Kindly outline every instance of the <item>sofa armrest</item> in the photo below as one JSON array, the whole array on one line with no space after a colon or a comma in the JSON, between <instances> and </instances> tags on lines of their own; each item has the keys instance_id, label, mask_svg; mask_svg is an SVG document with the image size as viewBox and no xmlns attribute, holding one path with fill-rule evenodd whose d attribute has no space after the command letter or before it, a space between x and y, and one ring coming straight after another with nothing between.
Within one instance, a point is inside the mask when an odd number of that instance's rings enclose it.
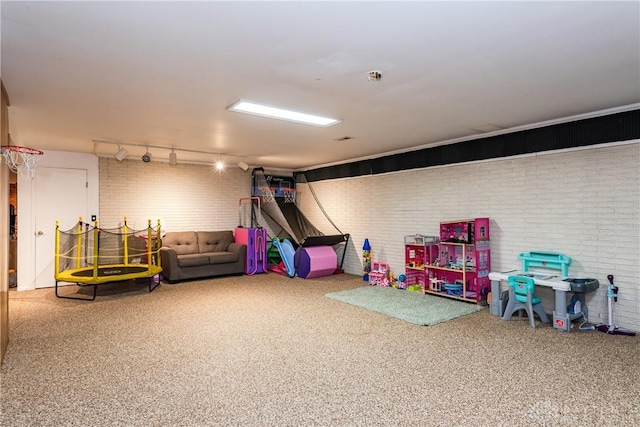
<instances>
[{"instance_id":1,"label":"sofa armrest","mask_svg":"<svg viewBox=\"0 0 640 427\"><path fill-rule=\"evenodd\" d=\"M236 253L240 253L243 249L245 252L245 256L246 254L246 245L232 242L232 244L231 242L227 248L227 251L229 252Z\"/></svg>"},{"instance_id":2,"label":"sofa armrest","mask_svg":"<svg viewBox=\"0 0 640 427\"><path fill-rule=\"evenodd\" d=\"M238 264L243 272L246 268L247 254L247 244L232 243L228 246L227 251L230 252L237 253L239 257Z\"/></svg>"},{"instance_id":3,"label":"sofa armrest","mask_svg":"<svg viewBox=\"0 0 640 427\"><path fill-rule=\"evenodd\" d=\"M174 249L164 246L159 249L162 270L162 274L165 278L171 282L179 279L179 269L178 264L177 253Z\"/></svg>"}]
</instances>

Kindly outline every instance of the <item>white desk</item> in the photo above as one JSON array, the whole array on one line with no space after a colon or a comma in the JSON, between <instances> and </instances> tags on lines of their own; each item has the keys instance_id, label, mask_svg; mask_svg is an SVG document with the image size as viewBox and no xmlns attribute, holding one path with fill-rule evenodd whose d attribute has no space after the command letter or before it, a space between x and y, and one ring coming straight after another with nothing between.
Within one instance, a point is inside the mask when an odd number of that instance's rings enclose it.
<instances>
[{"instance_id":1,"label":"white desk","mask_svg":"<svg viewBox=\"0 0 640 427\"><path fill-rule=\"evenodd\" d=\"M583 317L587 320L587 312L586 305L582 304L584 312L576 314L571 314L567 313L567 292L571 292L571 283L562 280L565 278L559 276L555 276L551 273L547 273L531 271L525 272L515 270L503 272L490 272L489 277L491 281L492 294L491 309L491 314L502 316L502 313L496 314L502 310L498 308L502 302L499 297L500 293L500 281L508 281L508 276L518 275L532 277L536 285L548 287L554 289L555 299L555 306L552 323L554 328L563 331L570 331L571 325L571 320ZM510 292L511 299L513 297Z\"/></svg>"}]
</instances>

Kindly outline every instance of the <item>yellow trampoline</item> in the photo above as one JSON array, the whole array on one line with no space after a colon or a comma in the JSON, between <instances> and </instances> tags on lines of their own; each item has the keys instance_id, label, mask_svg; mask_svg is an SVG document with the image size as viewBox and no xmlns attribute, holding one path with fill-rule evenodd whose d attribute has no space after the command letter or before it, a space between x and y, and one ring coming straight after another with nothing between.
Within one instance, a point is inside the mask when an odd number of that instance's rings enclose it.
<instances>
[{"instance_id":1,"label":"yellow trampoline","mask_svg":"<svg viewBox=\"0 0 640 427\"><path fill-rule=\"evenodd\" d=\"M147 229L134 231L128 227L126 217L121 227L113 229L99 228L97 221L93 224L83 223L80 217L78 224L68 231L62 231L56 222L55 249L55 293L58 298L89 300L95 300L98 285L112 282L147 279L150 293L160 284L161 265L158 252L161 245L161 232L159 219L156 227L152 227L149 219ZM93 297L79 297L58 294L59 282L75 283L79 286L93 286Z\"/></svg>"}]
</instances>

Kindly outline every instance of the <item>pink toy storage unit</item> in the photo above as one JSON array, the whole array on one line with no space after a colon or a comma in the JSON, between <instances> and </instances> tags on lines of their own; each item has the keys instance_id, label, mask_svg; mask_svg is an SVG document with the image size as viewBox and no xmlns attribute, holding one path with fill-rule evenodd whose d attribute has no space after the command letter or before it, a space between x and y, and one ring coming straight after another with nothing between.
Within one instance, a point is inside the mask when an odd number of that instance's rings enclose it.
<instances>
[{"instance_id":1,"label":"pink toy storage unit","mask_svg":"<svg viewBox=\"0 0 640 427\"><path fill-rule=\"evenodd\" d=\"M246 274L251 275L257 273L265 273L267 269L266 242L267 242L266 229L260 228L249 228L237 227L235 230L235 243L247 245L247 256L245 272Z\"/></svg>"},{"instance_id":2,"label":"pink toy storage unit","mask_svg":"<svg viewBox=\"0 0 640 427\"><path fill-rule=\"evenodd\" d=\"M260 197L251 197L249 198L243 198L239 200L239 210L240 216L239 221L239 225L235 230L234 235L236 243L247 245L247 253L245 273L249 275L267 272L267 236L266 229L257 226L256 218L260 216ZM243 220L246 215L250 215L250 219L245 222L252 224L251 227L243 227ZM248 204L248 209L243 209L243 203ZM257 205L257 216L254 209Z\"/></svg>"}]
</instances>

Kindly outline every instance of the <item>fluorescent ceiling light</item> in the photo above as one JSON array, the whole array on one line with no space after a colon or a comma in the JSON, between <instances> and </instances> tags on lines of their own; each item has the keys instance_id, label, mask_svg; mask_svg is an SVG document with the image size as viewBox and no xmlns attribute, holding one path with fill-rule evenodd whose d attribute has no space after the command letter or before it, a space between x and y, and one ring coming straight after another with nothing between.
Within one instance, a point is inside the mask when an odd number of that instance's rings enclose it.
<instances>
[{"instance_id":1,"label":"fluorescent ceiling light","mask_svg":"<svg viewBox=\"0 0 640 427\"><path fill-rule=\"evenodd\" d=\"M241 100L228 108L230 111L241 112L255 115L284 120L324 127L333 125L340 122L341 120L329 118L308 114L263 105L248 101Z\"/></svg>"}]
</instances>

